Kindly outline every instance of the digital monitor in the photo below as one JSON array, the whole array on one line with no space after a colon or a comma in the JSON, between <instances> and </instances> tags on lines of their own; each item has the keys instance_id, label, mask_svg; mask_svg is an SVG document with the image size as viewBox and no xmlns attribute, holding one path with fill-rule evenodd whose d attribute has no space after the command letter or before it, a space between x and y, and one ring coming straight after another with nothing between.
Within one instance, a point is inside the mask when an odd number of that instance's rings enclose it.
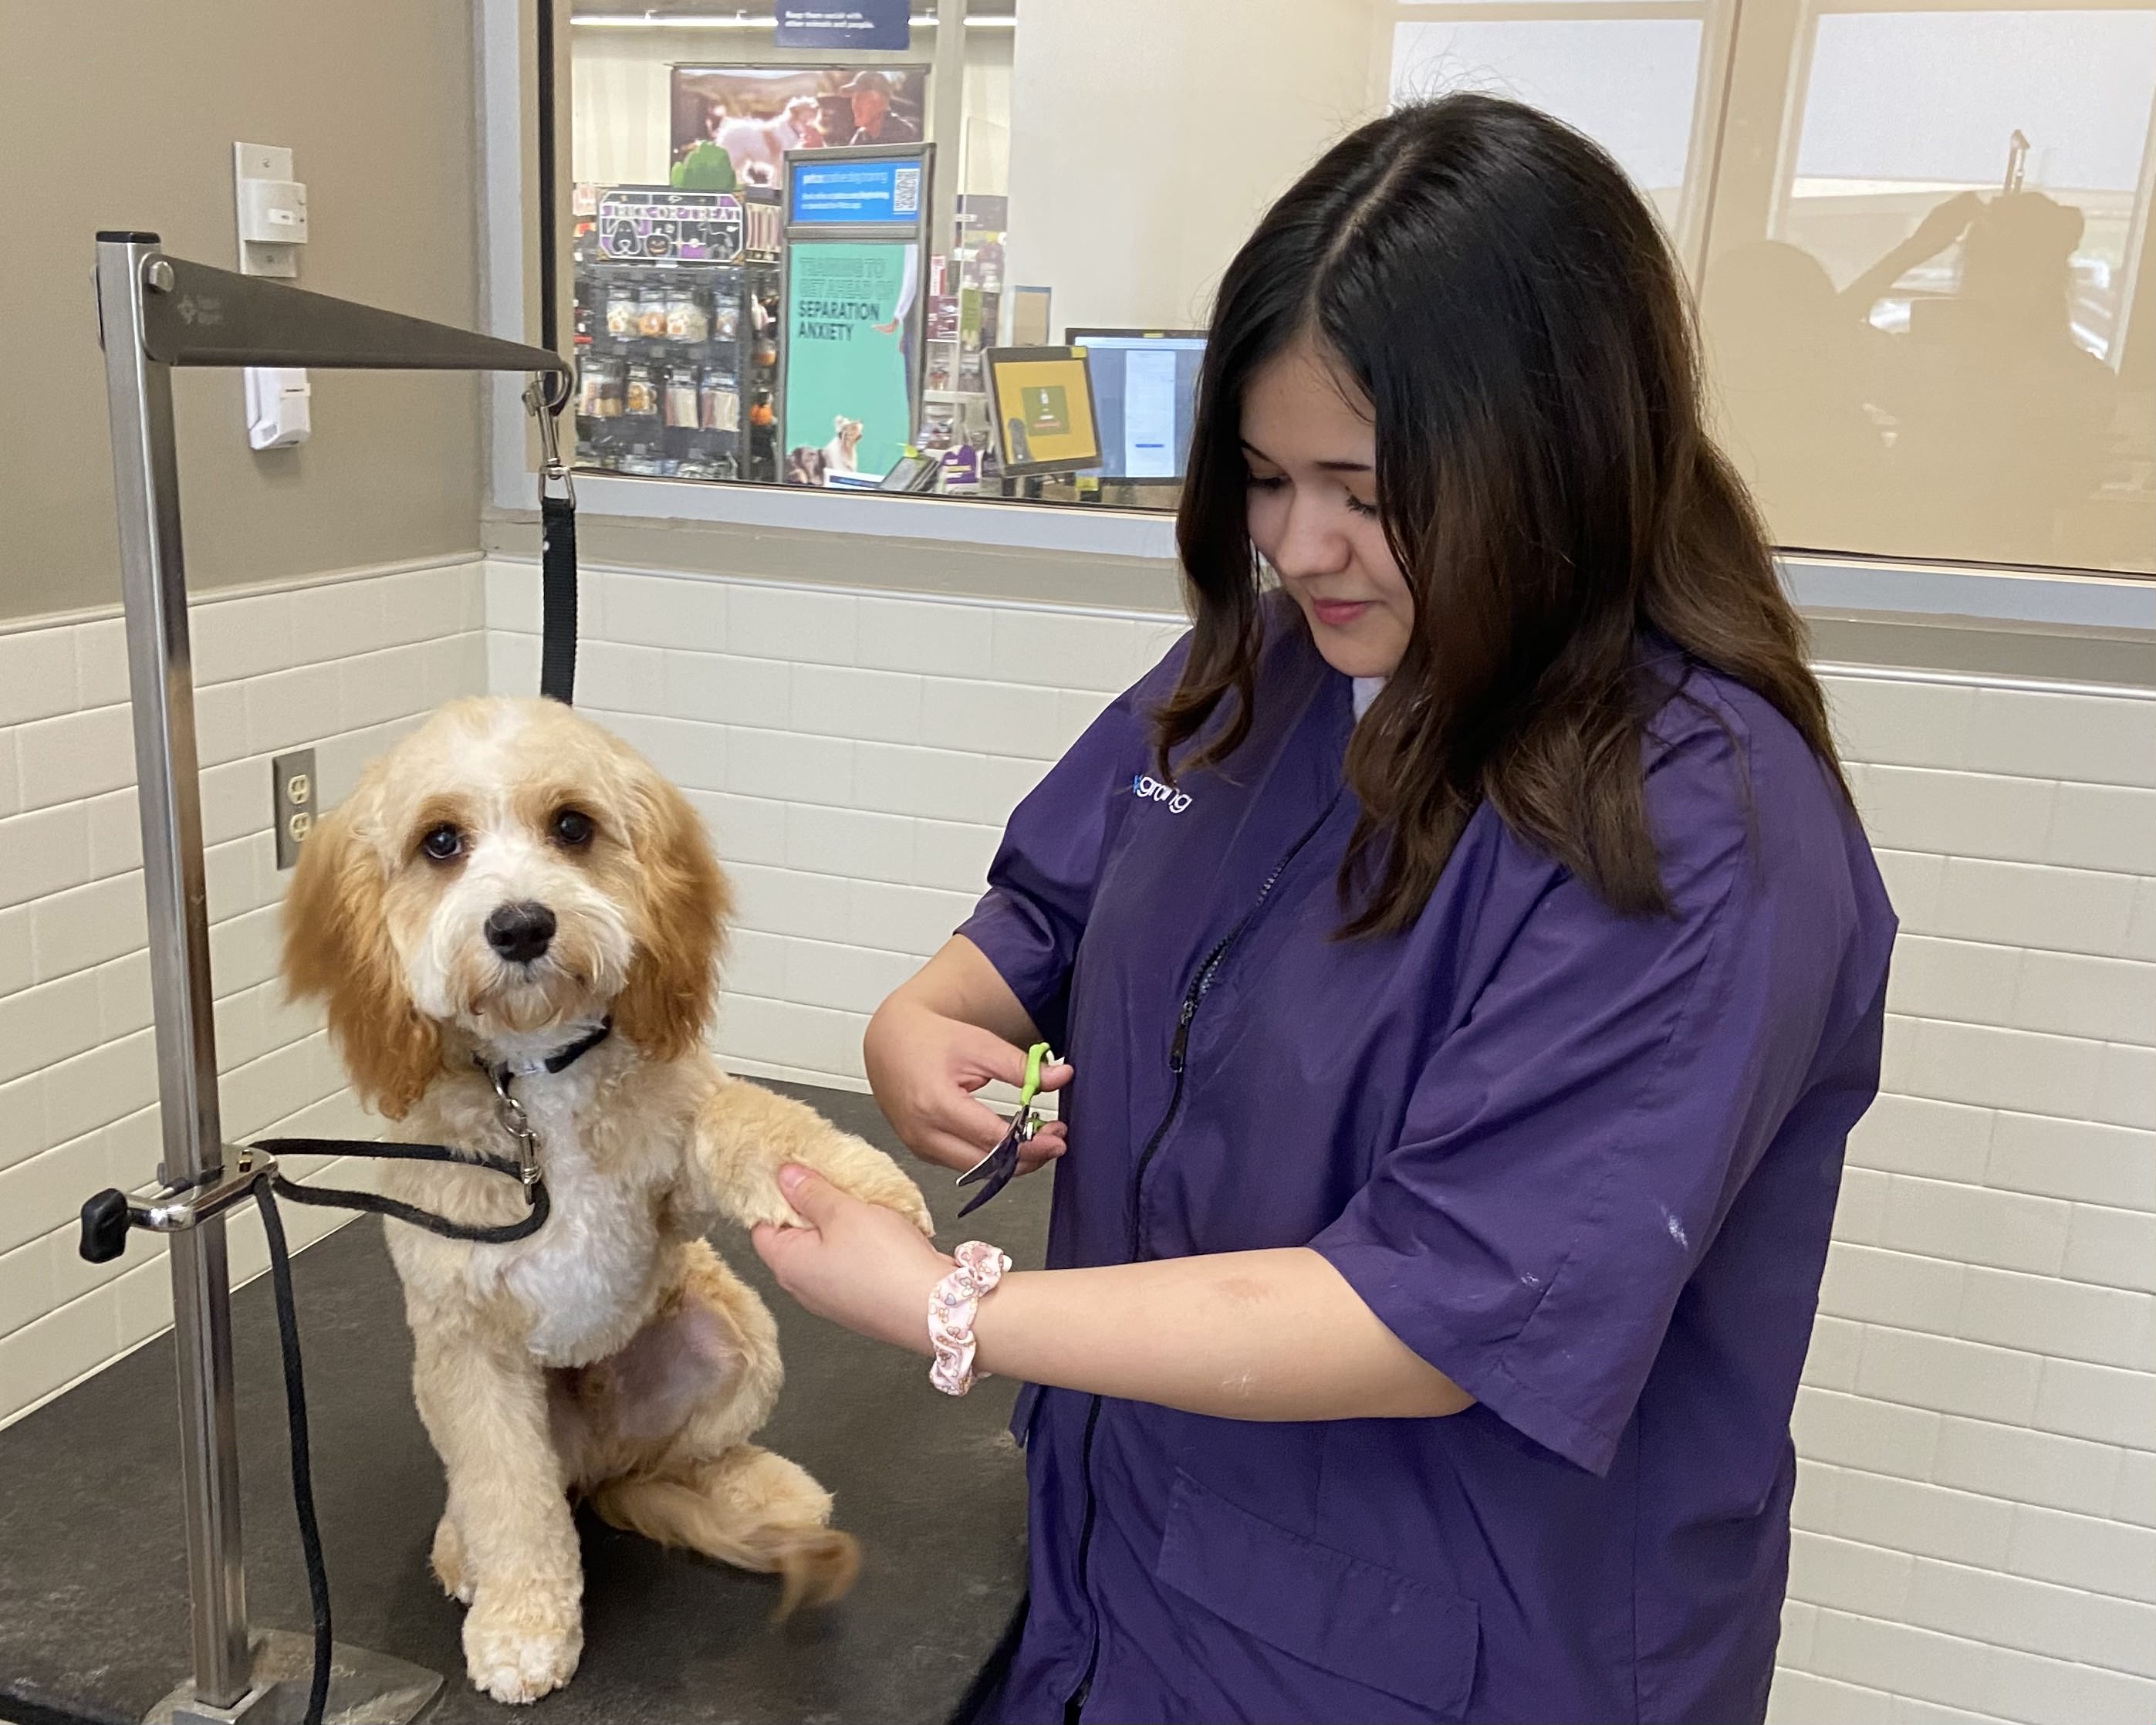
<instances>
[{"instance_id":1,"label":"digital monitor","mask_svg":"<svg viewBox=\"0 0 2156 1725\"><path fill-rule=\"evenodd\" d=\"M1073 347L992 348L985 353L999 459L1004 475L1016 476L1097 469L1102 459L1086 355Z\"/></svg>"},{"instance_id":2,"label":"digital monitor","mask_svg":"<svg viewBox=\"0 0 2156 1725\"><path fill-rule=\"evenodd\" d=\"M1065 341L1087 353L1103 453L1100 477L1117 481L1179 481L1185 475L1205 338L1204 331L1070 328Z\"/></svg>"},{"instance_id":3,"label":"digital monitor","mask_svg":"<svg viewBox=\"0 0 2156 1725\"><path fill-rule=\"evenodd\" d=\"M905 455L884 475L877 488L884 491L911 493L932 491L942 468L942 457L931 452Z\"/></svg>"},{"instance_id":4,"label":"digital monitor","mask_svg":"<svg viewBox=\"0 0 2156 1725\"><path fill-rule=\"evenodd\" d=\"M787 221L793 226L916 226L923 220L927 146L917 146L910 151L835 148L787 151Z\"/></svg>"}]
</instances>

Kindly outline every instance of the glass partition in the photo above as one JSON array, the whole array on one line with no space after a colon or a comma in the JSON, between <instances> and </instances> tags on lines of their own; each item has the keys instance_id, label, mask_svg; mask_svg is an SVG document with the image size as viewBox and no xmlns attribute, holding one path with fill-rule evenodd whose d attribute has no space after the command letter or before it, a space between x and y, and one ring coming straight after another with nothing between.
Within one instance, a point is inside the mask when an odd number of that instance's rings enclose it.
<instances>
[{"instance_id":1,"label":"glass partition","mask_svg":"<svg viewBox=\"0 0 2156 1725\"><path fill-rule=\"evenodd\" d=\"M972 495L1120 509L1173 508L1213 286L1258 214L1333 138L1391 104L1465 87L1515 95L1603 141L1652 200L1698 293L1720 429L1785 547L1912 559L2156 570L2156 319L2149 266L2156 6L1927 5L1733 0L924 0L747 12L690 1L580 0L572 17L572 154L584 465L646 478ZM793 25L852 12L883 31L875 49L818 46Z\"/></svg>"},{"instance_id":2,"label":"glass partition","mask_svg":"<svg viewBox=\"0 0 2156 1725\"><path fill-rule=\"evenodd\" d=\"M1895 557L2149 570L2155 552L2156 316L2148 309L2152 98L2156 98L2156 8L1789 5L1784 0L1745 26L1738 78L1786 90L1785 105L1734 103L1702 300L1728 442L1785 543Z\"/></svg>"}]
</instances>

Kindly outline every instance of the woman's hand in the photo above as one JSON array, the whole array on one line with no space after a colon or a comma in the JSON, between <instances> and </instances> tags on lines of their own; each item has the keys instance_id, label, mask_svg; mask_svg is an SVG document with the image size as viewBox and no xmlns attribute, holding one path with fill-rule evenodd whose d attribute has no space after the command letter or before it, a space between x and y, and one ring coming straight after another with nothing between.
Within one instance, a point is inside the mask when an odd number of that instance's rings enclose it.
<instances>
[{"instance_id":1,"label":"woman's hand","mask_svg":"<svg viewBox=\"0 0 2156 1725\"><path fill-rule=\"evenodd\" d=\"M1982 197L1975 192L1964 192L1934 206L1922 219L1907 243L1909 250L1927 260L1964 238L1972 225L1983 215L1987 206Z\"/></svg>"},{"instance_id":2,"label":"woman's hand","mask_svg":"<svg viewBox=\"0 0 2156 1725\"><path fill-rule=\"evenodd\" d=\"M1008 1119L976 1099L976 1093L992 1080L1018 1086L1024 1081L1024 1052L991 1031L937 1012L901 990L886 1001L871 1021L864 1044L867 1074L878 1104L904 1143L921 1159L962 1173L993 1148L1009 1129ZM1021 1151L1020 1172L1030 1172L1063 1153L1066 1143L1064 1124L1050 1120ZM1044 1068L1041 1090L1055 1091L1070 1081L1073 1070L1065 1063Z\"/></svg>"},{"instance_id":3,"label":"woman's hand","mask_svg":"<svg viewBox=\"0 0 2156 1725\"><path fill-rule=\"evenodd\" d=\"M1310 1248L1290 1248L1007 1276L976 1318L981 1371L1222 1418L1292 1421L1375 1417L1437 1417L1459 1412L1474 1399L1397 1338L1327 1260ZM898 1214L853 1198L808 1170L790 1164L780 1172L781 1190L809 1227L757 1226L755 1248L788 1292L810 1312L863 1335L925 1356L932 1353L926 1321L936 1286L954 1266Z\"/></svg>"},{"instance_id":4,"label":"woman's hand","mask_svg":"<svg viewBox=\"0 0 2156 1725\"><path fill-rule=\"evenodd\" d=\"M752 1234L756 1250L785 1290L808 1311L863 1335L923 1354L931 1353L927 1323L931 1295L954 1263L930 1244L911 1224L892 1210L855 1199L806 1168L788 1163L778 1177L788 1204L812 1225L803 1228L760 1224Z\"/></svg>"}]
</instances>

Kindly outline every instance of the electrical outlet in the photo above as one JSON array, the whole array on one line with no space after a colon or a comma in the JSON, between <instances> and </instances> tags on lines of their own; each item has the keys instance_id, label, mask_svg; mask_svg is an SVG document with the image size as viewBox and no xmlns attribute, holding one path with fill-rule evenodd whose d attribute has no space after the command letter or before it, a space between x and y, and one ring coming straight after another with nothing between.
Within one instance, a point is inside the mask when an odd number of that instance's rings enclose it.
<instances>
[{"instance_id":1,"label":"electrical outlet","mask_svg":"<svg viewBox=\"0 0 2156 1725\"><path fill-rule=\"evenodd\" d=\"M314 824L320 791L312 747L279 755L273 758L273 807L278 870L286 870L296 865L301 845Z\"/></svg>"}]
</instances>

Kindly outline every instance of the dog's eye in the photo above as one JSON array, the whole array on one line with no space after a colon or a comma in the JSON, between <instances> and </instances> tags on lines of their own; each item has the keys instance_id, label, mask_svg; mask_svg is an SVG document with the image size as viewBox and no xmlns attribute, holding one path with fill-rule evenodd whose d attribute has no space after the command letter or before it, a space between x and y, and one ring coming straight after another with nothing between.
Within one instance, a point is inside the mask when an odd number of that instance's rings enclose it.
<instances>
[{"instance_id":1,"label":"dog's eye","mask_svg":"<svg viewBox=\"0 0 2156 1725\"><path fill-rule=\"evenodd\" d=\"M444 862L454 860L464 850L464 836L455 825L445 823L430 829L421 839L420 849L426 856L434 860Z\"/></svg>"},{"instance_id":2,"label":"dog's eye","mask_svg":"<svg viewBox=\"0 0 2156 1725\"><path fill-rule=\"evenodd\" d=\"M553 838L566 847L580 848L590 843L595 834L595 823L589 816L573 808L566 808L557 812L552 819L552 830Z\"/></svg>"}]
</instances>

